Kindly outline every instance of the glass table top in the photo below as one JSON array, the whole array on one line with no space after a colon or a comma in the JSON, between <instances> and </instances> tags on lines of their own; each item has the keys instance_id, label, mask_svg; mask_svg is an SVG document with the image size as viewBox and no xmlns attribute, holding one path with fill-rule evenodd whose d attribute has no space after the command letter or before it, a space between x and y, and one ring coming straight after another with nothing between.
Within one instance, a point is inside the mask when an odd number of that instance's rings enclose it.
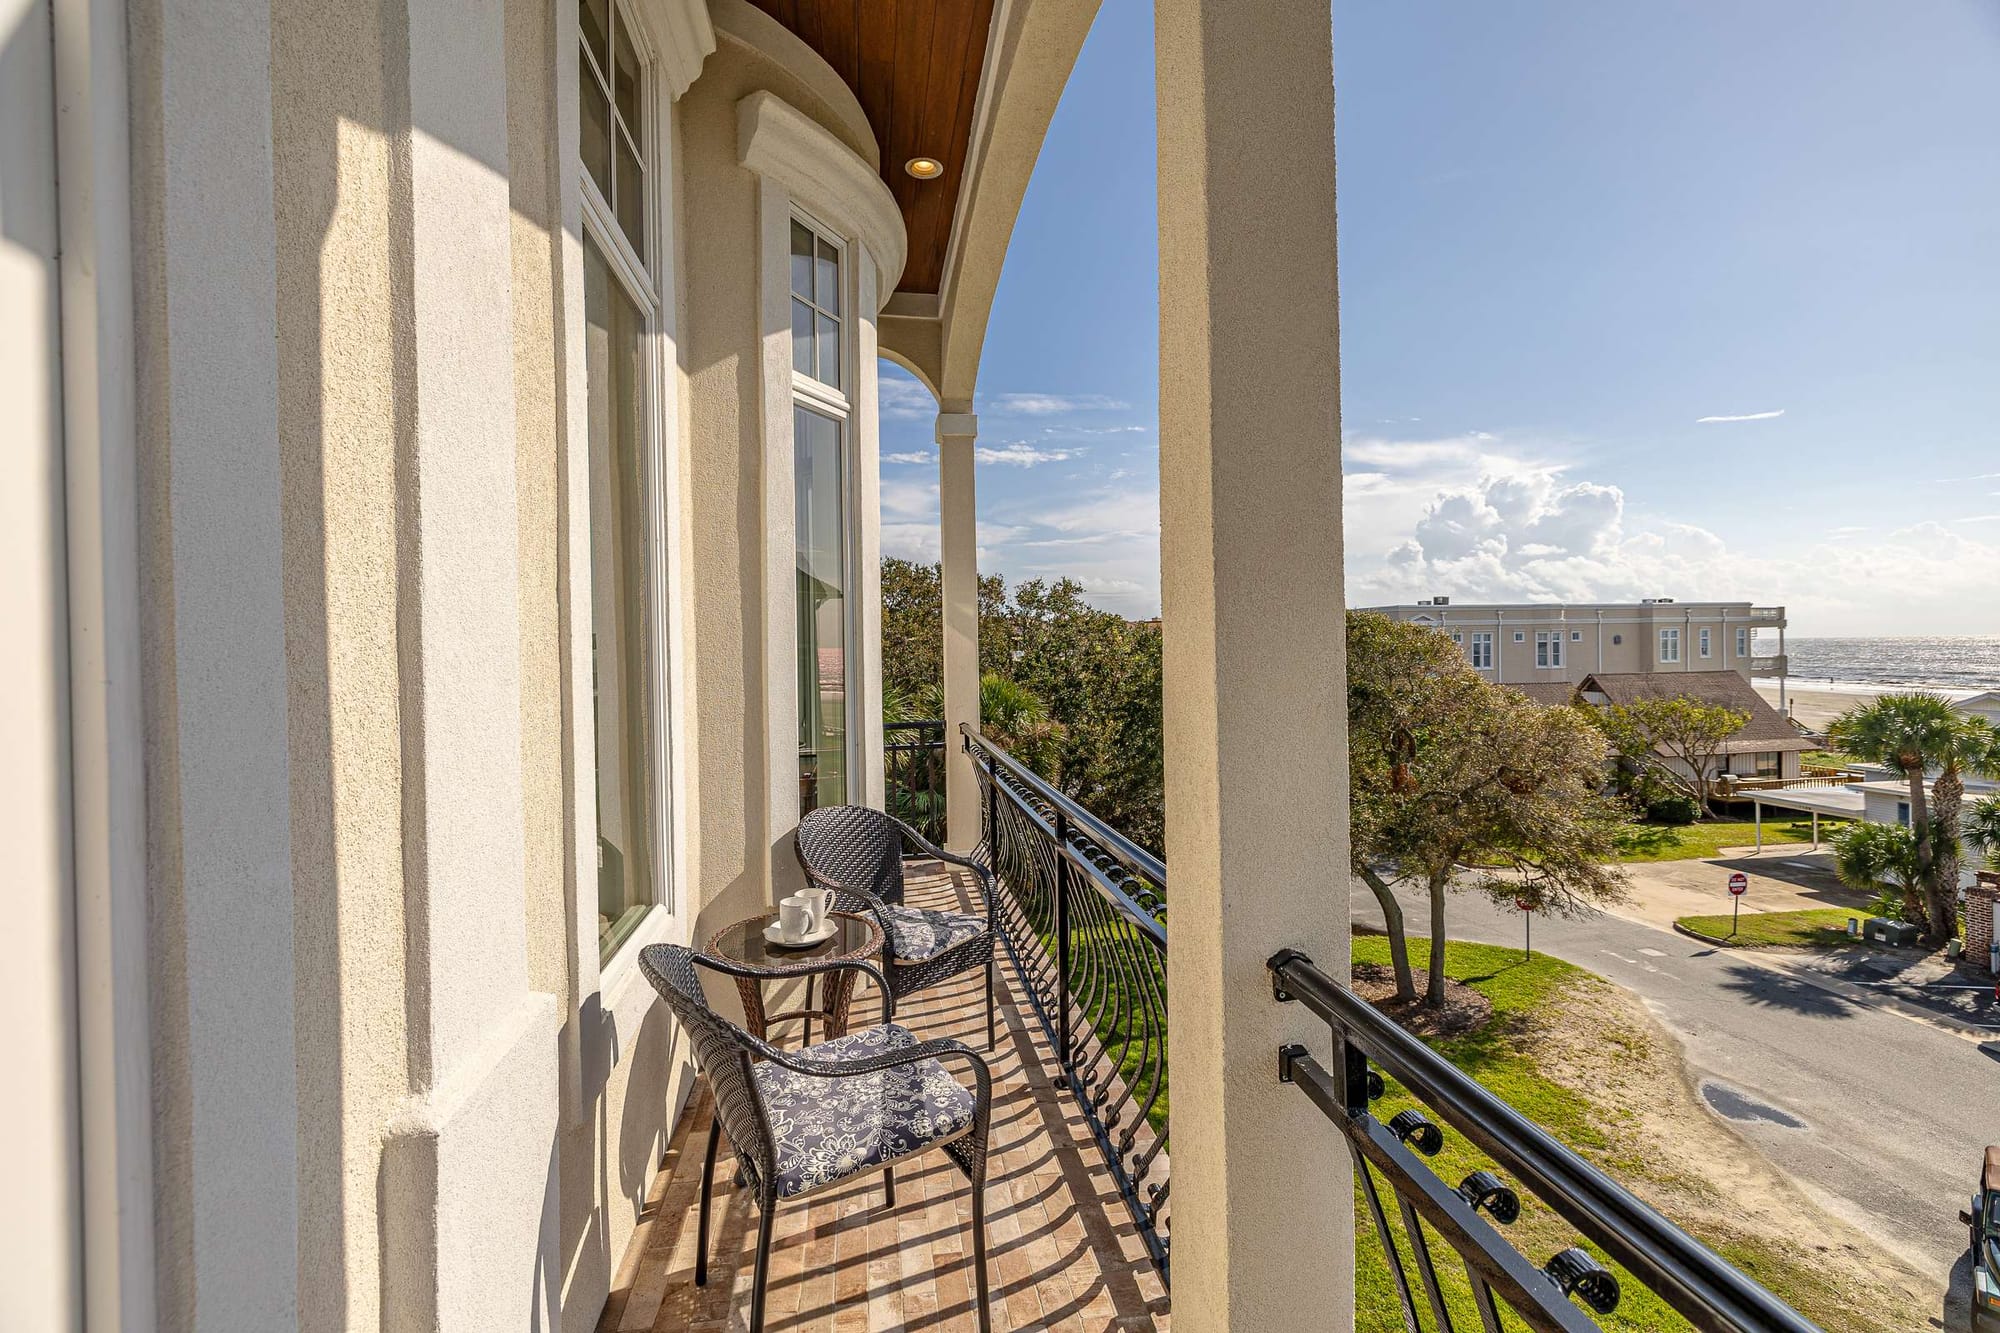
<instances>
[{"instance_id":1,"label":"glass table top","mask_svg":"<svg viewBox=\"0 0 2000 1333\"><path fill-rule=\"evenodd\" d=\"M877 953L881 946L881 932L874 922L862 916L839 912L830 914L837 928L828 940L806 946L783 945L767 939L763 931L779 918L773 910L735 923L718 932L709 943L709 953L751 967L780 970L824 959Z\"/></svg>"}]
</instances>

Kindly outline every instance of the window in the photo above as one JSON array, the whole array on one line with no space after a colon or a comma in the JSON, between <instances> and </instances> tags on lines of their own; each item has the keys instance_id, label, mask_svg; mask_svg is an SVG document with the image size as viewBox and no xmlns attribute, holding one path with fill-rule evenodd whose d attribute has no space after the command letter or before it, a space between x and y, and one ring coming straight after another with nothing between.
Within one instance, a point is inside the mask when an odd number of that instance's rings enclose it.
<instances>
[{"instance_id":1,"label":"window","mask_svg":"<svg viewBox=\"0 0 2000 1333\"><path fill-rule=\"evenodd\" d=\"M600 956L608 959L664 894L660 856L664 793L661 669L654 568L657 501L653 440L659 421L651 356L660 306L648 269L648 169L654 158L646 108L647 72L616 0L579 0L579 158L584 199L582 236L589 519L591 718L598 875L597 891Z\"/></svg>"},{"instance_id":2,"label":"window","mask_svg":"<svg viewBox=\"0 0 2000 1333\"><path fill-rule=\"evenodd\" d=\"M796 217L791 224L791 263L793 371L836 390L842 387L840 296L841 261L839 248Z\"/></svg>"},{"instance_id":3,"label":"window","mask_svg":"<svg viewBox=\"0 0 2000 1333\"><path fill-rule=\"evenodd\" d=\"M1907 827L1911 824L1911 807L1908 801L1900 801L1897 805L1897 820L1900 825Z\"/></svg>"},{"instance_id":4,"label":"window","mask_svg":"<svg viewBox=\"0 0 2000 1333\"><path fill-rule=\"evenodd\" d=\"M1570 641L1573 643L1582 643L1584 635L1582 631L1570 631Z\"/></svg>"},{"instance_id":5,"label":"window","mask_svg":"<svg viewBox=\"0 0 2000 1333\"><path fill-rule=\"evenodd\" d=\"M1777 778L1781 776L1781 757L1779 752L1757 752L1755 756L1755 775L1761 778Z\"/></svg>"},{"instance_id":6,"label":"window","mask_svg":"<svg viewBox=\"0 0 2000 1333\"><path fill-rule=\"evenodd\" d=\"M644 314L614 273L603 250L586 230L584 249L592 597L590 619L596 789L599 941L606 955L631 931L654 898L650 697L652 672L647 632L647 511L642 458L645 423Z\"/></svg>"},{"instance_id":7,"label":"window","mask_svg":"<svg viewBox=\"0 0 2000 1333\"><path fill-rule=\"evenodd\" d=\"M1735 631L1736 639L1736 653L1738 657L1749 657L1749 629L1745 628L1739 628Z\"/></svg>"},{"instance_id":8,"label":"window","mask_svg":"<svg viewBox=\"0 0 2000 1333\"><path fill-rule=\"evenodd\" d=\"M634 252L645 257L646 167L650 157L642 112L642 67L634 50L628 25L615 0L580 0L579 27L582 49L579 64L579 153L587 173Z\"/></svg>"},{"instance_id":9,"label":"window","mask_svg":"<svg viewBox=\"0 0 2000 1333\"><path fill-rule=\"evenodd\" d=\"M1705 627L1699 630L1699 655L1705 659L1711 657L1711 630Z\"/></svg>"},{"instance_id":10,"label":"window","mask_svg":"<svg viewBox=\"0 0 2000 1333\"><path fill-rule=\"evenodd\" d=\"M1668 628L1660 630L1660 641L1659 660L1663 663L1679 662L1680 658L1680 630L1676 628Z\"/></svg>"},{"instance_id":11,"label":"window","mask_svg":"<svg viewBox=\"0 0 2000 1333\"><path fill-rule=\"evenodd\" d=\"M1516 644L1525 642L1525 632L1516 630L1513 634L1513 640Z\"/></svg>"},{"instance_id":12,"label":"window","mask_svg":"<svg viewBox=\"0 0 2000 1333\"><path fill-rule=\"evenodd\" d=\"M796 216L791 223L790 275L793 366L793 480L795 492L798 744L801 812L849 801L850 735L849 646L852 610L848 595L851 542L846 398L839 392L847 377L842 317L845 274L842 245Z\"/></svg>"},{"instance_id":13,"label":"window","mask_svg":"<svg viewBox=\"0 0 2000 1333\"><path fill-rule=\"evenodd\" d=\"M1463 641L1463 634L1454 631L1451 635L1451 639L1454 644L1461 644Z\"/></svg>"},{"instance_id":14,"label":"window","mask_svg":"<svg viewBox=\"0 0 2000 1333\"><path fill-rule=\"evenodd\" d=\"M1470 662L1475 669L1490 670L1493 665L1493 634L1489 632L1476 632L1471 635L1470 652Z\"/></svg>"},{"instance_id":15,"label":"window","mask_svg":"<svg viewBox=\"0 0 2000 1333\"><path fill-rule=\"evenodd\" d=\"M1560 668L1563 664L1563 640L1561 631L1545 632L1536 632L1536 664L1538 668Z\"/></svg>"}]
</instances>

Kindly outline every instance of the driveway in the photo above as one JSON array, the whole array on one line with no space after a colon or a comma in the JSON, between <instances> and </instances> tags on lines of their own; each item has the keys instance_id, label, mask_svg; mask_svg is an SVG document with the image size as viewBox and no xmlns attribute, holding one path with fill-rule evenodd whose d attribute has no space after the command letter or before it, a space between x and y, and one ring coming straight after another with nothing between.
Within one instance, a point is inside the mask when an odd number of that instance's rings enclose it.
<instances>
[{"instance_id":1,"label":"driveway","mask_svg":"<svg viewBox=\"0 0 2000 1333\"><path fill-rule=\"evenodd\" d=\"M1541 919L1534 922L1534 945L1634 990L1683 1046L1689 1070L1711 1104L1724 1103L1732 1125L1825 1205L1946 1285L1967 1283L1965 1231L1957 1221L1984 1145L2000 1140L2000 1031L1988 1040L1950 1032L1889 1008L1856 1002L1807 979L1774 970L1645 922L1601 914L1582 920ZM1453 938L1519 946L1522 917L1473 895L1455 895L1449 912ZM1372 893L1357 883L1353 898L1356 923L1381 925ZM1405 899L1406 916L1420 921L1423 907L1415 894Z\"/></svg>"}]
</instances>

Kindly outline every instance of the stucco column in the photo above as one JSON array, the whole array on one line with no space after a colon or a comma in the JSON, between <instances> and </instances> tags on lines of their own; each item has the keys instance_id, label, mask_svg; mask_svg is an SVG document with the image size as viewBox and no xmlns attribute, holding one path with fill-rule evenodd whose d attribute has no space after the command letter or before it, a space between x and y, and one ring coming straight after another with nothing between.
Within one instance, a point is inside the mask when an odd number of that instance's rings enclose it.
<instances>
[{"instance_id":1,"label":"stucco column","mask_svg":"<svg viewBox=\"0 0 2000 1333\"><path fill-rule=\"evenodd\" d=\"M1348 968L1347 807L1331 34L1326 0L1268 0L1250 17L1226 0L1156 0L1160 269L1160 412L1167 859L1172 868L1169 1053L1173 1072L1174 1322L1182 1333L1349 1328L1353 1301L1352 1180L1340 1135L1298 1091L1277 1081L1277 1050L1293 1040L1331 1060L1330 1034L1298 1006L1274 1001L1264 961L1282 946L1299 947L1335 977Z\"/></svg>"},{"instance_id":2,"label":"stucco column","mask_svg":"<svg viewBox=\"0 0 2000 1333\"><path fill-rule=\"evenodd\" d=\"M980 723L975 451L978 418L969 411L945 411L936 417L935 438L940 447L940 547L943 641L943 679L947 761L947 847L964 852L977 844L981 835L980 804L976 776L959 738L960 723Z\"/></svg>"}]
</instances>

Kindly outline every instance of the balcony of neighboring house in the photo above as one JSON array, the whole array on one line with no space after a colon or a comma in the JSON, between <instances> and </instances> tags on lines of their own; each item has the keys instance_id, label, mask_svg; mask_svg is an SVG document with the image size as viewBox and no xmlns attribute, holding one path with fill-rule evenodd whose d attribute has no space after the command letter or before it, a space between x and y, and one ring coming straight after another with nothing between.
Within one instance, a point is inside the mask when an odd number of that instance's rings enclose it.
<instances>
[{"instance_id":1,"label":"balcony of neighboring house","mask_svg":"<svg viewBox=\"0 0 2000 1333\"><path fill-rule=\"evenodd\" d=\"M978 780L981 863L995 869L1003 940L986 1207L992 1329L1168 1329L1175 1215L1168 1095L1167 955L1170 893L1165 866L969 727L954 745L972 760ZM1271 1050L1261 1067L1272 1088L1315 1109L1309 1135L1282 1150L1300 1169L1331 1156L1352 1163L1355 1193L1264 1197L1257 1209L1353 1211L1357 1243L1385 1255L1388 1286L1358 1292L1360 1322L1371 1327L1585 1330L1615 1326L1618 1307L1656 1298L1703 1330L1809 1333L1815 1326L1434 1053L1301 953L1285 948L1266 960L1261 1000L1298 1007L1330 1040L1328 1058L1299 1043ZM865 1177L779 1214L769 1261L767 1329L976 1329L968 1182L935 1152L897 1169L897 1205L887 1203L879 1176ZM601 1333L743 1328L756 1256L756 1208L741 1189L727 1145L718 1159L707 1284L695 1283L701 1149L715 1112L704 1086L681 1117L599 1326ZM984 989L970 975L913 999L895 1017L925 1037L953 1037L983 1048ZM911 751L892 772L891 805L931 809L946 742L931 723L909 725L889 742ZM906 863L910 903L959 911L976 908L977 878L934 861ZM1444 1179L1428 1163L1450 1139L1477 1151L1484 1168ZM1352 1266L1352 1256L1298 1252L1286 1264ZM1530 1238L1509 1234L1527 1208L1537 1214Z\"/></svg>"},{"instance_id":2,"label":"balcony of neighboring house","mask_svg":"<svg viewBox=\"0 0 2000 1333\"><path fill-rule=\"evenodd\" d=\"M1753 677L1782 677L1788 675L1788 656L1784 654L1756 655L1750 659L1750 669Z\"/></svg>"}]
</instances>

